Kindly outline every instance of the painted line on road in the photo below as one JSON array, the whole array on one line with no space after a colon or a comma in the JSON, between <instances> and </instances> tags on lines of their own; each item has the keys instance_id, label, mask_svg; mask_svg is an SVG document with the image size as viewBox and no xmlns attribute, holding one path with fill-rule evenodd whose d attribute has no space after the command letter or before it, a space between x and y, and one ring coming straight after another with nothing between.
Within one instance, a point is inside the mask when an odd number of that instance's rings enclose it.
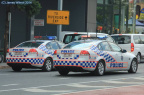
<instances>
[{"instance_id":1,"label":"painted line on road","mask_svg":"<svg viewBox=\"0 0 144 95\"><path fill-rule=\"evenodd\" d=\"M21 90L28 89L32 89L36 88L34 89L39 88L52 87L60 86L64 86L71 85L76 83L67 83L69 84L64 84L52 85L42 86L32 87L22 88L14 89L0 90L0 92L5 92L12 91ZM99 82L106 81L104 80L100 80L98 81L94 81L80 82L76 82L78 83L76 84L82 83L88 83ZM128 78L124 78L112 79L108 79L110 80L114 80L127 79L136 78L134 77L130 77ZM143 76L139 76L142 77L143 79ZM107 80L107 81L108 81L108 80Z\"/></svg>"},{"instance_id":2,"label":"painted line on road","mask_svg":"<svg viewBox=\"0 0 144 95\"><path fill-rule=\"evenodd\" d=\"M112 89L121 88L125 87L125 88L129 87L142 86L144 85L144 84L140 84L142 85L137 85L125 86L117 87L107 88L101 89L89 90L82 91L72 92L67 93L55 94L52 95L61 95L74 94L84 92L96 91L96 90L100 91L98 90L108 90Z\"/></svg>"},{"instance_id":3,"label":"painted line on road","mask_svg":"<svg viewBox=\"0 0 144 95\"><path fill-rule=\"evenodd\" d=\"M8 74L0 74L1 75L10 75Z\"/></svg>"},{"instance_id":4,"label":"painted line on road","mask_svg":"<svg viewBox=\"0 0 144 95\"><path fill-rule=\"evenodd\" d=\"M66 92L64 93L68 92L72 92L72 90L50 90L38 89L24 89L24 91L33 92L52 92L63 93Z\"/></svg>"},{"instance_id":5,"label":"painted line on road","mask_svg":"<svg viewBox=\"0 0 144 95\"><path fill-rule=\"evenodd\" d=\"M6 85L1 85L4 86L14 86L19 84L8 84Z\"/></svg>"},{"instance_id":6,"label":"painted line on road","mask_svg":"<svg viewBox=\"0 0 144 95\"><path fill-rule=\"evenodd\" d=\"M69 78L59 78L63 80L64 79L71 79Z\"/></svg>"}]
</instances>

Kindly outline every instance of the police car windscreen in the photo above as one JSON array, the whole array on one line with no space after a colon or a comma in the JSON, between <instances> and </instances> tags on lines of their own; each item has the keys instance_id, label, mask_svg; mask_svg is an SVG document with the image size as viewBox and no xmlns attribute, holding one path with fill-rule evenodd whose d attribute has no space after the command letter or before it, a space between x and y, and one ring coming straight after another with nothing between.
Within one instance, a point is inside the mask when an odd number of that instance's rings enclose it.
<instances>
[{"instance_id":1,"label":"police car windscreen","mask_svg":"<svg viewBox=\"0 0 144 95\"><path fill-rule=\"evenodd\" d=\"M36 48L42 44L44 42L25 42L21 44L16 47L17 48L25 47L26 48Z\"/></svg>"},{"instance_id":2,"label":"police car windscreen","mask_svg":"<svg viewBox=\"0 0 144 95\"><path fill-rule=\"evenodd\" d=\"M71 42L71 43L65 46L64 49L83 49L88 48L93 44L89 42Z\"/></svg>"}]
</instances>

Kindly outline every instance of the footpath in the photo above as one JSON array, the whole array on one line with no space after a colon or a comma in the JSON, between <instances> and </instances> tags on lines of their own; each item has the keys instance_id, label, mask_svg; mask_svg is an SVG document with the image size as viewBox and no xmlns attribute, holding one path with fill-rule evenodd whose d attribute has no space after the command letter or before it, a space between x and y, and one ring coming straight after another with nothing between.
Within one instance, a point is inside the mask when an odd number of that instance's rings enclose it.
<instances>
[{"instance_id":1,"label":"footpath","mask_svg":"<svg viewBox=\"0 0 144 95\"><path fill-rule=\"evenodd\" d=\"M7 62L4 62L0 63L0 69L11 68L5 63Z\"/></svg>"}]
</instances>

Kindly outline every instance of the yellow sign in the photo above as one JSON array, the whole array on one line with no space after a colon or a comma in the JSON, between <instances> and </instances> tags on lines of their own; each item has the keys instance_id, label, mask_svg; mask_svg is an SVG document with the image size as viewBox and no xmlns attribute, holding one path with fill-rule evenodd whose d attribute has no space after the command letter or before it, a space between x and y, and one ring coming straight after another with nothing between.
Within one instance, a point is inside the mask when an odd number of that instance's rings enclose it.
<instances>
[{"instance_id":1,"label":"yellow sign","mask_svg":"<svg viewBox=\"0 0 144 95\"><path fill-rule=\"evenodd\" d=\"M69 25L69 11L65 11L53 10L47 10L47 24L56 24Z\"/></svg>"}]
</instances>

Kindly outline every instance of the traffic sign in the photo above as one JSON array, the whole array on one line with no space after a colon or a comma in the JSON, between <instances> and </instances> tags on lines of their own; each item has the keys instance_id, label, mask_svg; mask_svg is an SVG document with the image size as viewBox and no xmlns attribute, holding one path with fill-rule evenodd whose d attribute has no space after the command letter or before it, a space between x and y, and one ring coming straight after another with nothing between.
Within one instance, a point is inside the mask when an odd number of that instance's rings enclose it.
<instances>
[{"instance_id":1,"label":"traffic sign","mask_svg":"<svg viewBox=\"0 0 144 95\"><path fill-rule=\"evenodd\" d=\"M65 11L55 10L47 10L47 24L56 24L69 25L69 11Z\"/></svg>"},{"instance_id":2,"label":"traffic sign","mask_svg":"<svg viewBox=\"0 0 144 95\"><path fill-rule=\"evenodd\" d=\"M34 19L34 26L44 26L44 19Z\"/></svg>"}]
</instances>

